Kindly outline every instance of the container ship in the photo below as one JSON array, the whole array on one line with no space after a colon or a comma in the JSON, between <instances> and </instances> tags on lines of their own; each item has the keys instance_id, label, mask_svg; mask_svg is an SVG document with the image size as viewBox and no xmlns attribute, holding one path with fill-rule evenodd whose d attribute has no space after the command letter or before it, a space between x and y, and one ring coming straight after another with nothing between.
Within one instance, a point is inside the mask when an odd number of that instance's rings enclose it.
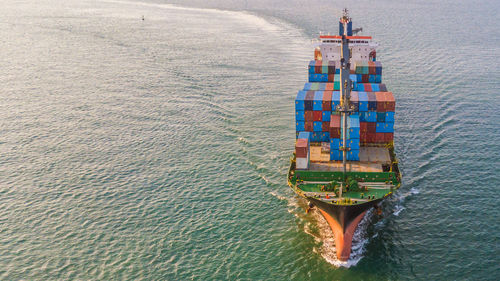
<instances>
[{"instance_id":1,"label":"container ship","mask_svg":"<svg viewBox=\"0 0 500 281\"><path fill-rule=\"evenodd\" d=\"M339 22L339 35L320 35L314 44L314 60L310 61L308 68L308 81L302 90L298 91L295 101L296 137L295 150L288 173L288 184L294 192L309 201L309 208L317 208L327 221L334 235L337 258L341 261L347 261L351 253L352 239L358 225L371 208L381 213L380 203L401 186L401 175L394 149L395 97L382 82L382 65L376 58L377 43L373 41L371 36L356 36L362 28L354 29L346 8Z\"/></svg>"}]
</instances>

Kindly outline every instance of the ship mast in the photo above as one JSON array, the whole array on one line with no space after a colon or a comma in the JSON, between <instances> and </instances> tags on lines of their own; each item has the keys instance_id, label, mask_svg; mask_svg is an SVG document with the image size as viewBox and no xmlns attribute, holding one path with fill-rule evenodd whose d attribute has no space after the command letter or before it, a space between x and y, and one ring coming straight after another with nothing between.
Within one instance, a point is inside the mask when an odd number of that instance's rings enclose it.
<instances>
[{"instance_id":1,"label":"ship mast","mask_svg":"<svg viewBox=\"0 0 500 281\"><path fill-rule=\"evenodd\" d=\"M350 74L350 53L347 36L348 34L348 22L351 22L346 9L344 10L343 16L340 21L343 25L344 34L341 34L342 38L341 44L340 77L341 103L339 110L341 114L342 118L342 136L343 144L341 148L343 156L343 181L340 188L339 193L339 199L341 199L343 186L346 182L346 173L347 151L349 150L347 147L347 117L352 110L350 104L351 81L349 76Z\"/></svg>"}]
</instances>

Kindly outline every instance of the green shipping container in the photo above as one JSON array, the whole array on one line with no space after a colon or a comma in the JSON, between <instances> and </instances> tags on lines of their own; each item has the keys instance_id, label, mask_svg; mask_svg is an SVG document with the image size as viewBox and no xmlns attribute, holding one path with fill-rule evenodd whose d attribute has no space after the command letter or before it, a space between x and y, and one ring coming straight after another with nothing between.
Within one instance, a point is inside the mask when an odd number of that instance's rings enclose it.
<instances>
[{"instance_id":1,"label":"green shipping container","mask_svg":"<svg viewBox=\"0 0 500 281\"><path fill-rule=\"evenodd\" d=\"M322 74L328 74L328 65L323 65L322 68Z\"/></svg>"}]
</instances>

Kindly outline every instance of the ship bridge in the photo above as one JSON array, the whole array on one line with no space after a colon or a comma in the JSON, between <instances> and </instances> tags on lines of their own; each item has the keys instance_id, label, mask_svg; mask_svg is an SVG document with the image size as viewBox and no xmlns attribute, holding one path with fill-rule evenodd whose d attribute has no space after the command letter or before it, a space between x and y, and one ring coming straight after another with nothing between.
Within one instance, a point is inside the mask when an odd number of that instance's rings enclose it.
<instances>
[{"instance_id":1,"label":"ship bridge","mask_svg":"<svg viewBox=\"0 0 500 281\"><path fill-rule=\"evenodd\" d=\"M371 36L359 36L353 35L352 24L351 17L345 16L339 20L339 35L320 35L318 40L313 44L317 52L322 60L340 62L341 58L341 51L340 51L342 35L346 35L350 52L351 61L376 61L376 48L379 47L377 43L373 41ZM355 63L351 64L351 70L354 64ZM344 25L347 28L344 30ZM362 29L358 29L359 32Z\"/></svg>"}]
</instances>

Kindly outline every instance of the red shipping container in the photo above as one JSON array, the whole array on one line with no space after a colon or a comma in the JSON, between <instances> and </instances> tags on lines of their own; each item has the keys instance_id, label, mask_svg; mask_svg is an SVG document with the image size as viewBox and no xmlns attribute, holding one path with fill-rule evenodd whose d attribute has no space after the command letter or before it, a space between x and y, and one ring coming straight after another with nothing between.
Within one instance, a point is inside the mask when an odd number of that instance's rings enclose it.
<instances>
[{"instance_id":1,"label":"red shipping container","mask_svg":"<svg viewBox=\"0 0 500 281\"><path fill-rule=\"evenodd\" d=\"M339 115L331 115L331 119L329 127L330 134L330 138L340 138L340 126L341 116Z\"/></svg>"},{"instance_id":2,"label":"red shipping container","mask_svg":"<svg viewBox=\"0 0 500 281\"><path fill-rule=\"evenodd\" d=\"M367 92L372 92L372 88L370 83L365 83L364 86L364 91Z\"/></svg>"},{"instance_id":3,"label":"red shipping container","mask_svg":"<svg viewBox=\"0 0 500 281\"><path fill-rule=\"evenodd\" d=\"M369 74L374 75L376 74L376 67L375 62L371 61L368 61L369 73Z\"/></svg>"},{"instance_id":4,"label":"red shipping container","mask_svg":"<svg viewBox=\"0 0 500 281\"><path fill-rule=\"evenodd\" d=\"M388 143L389 142L393 141L394 137L394 133L384 133L384 138L385 136L384 142Z\"/></svg>"},{"instance_id":5,"label":"red shipping container","mask_svg":"<svg viewBox=\"0 0 500 281\"><path fill-rule=\"evenodd\" d=\"M340 128L329 127L330 137L331 138L340 138L341 136L340 132Z\"/></svg>"},{"instance_id":6,"label":"red shipping container","mask_svg":"<svg viewBox=\"0 0 500 281\"><path fill-rule=\"evenodd\" d=\"M332 114L331 116L330 127L339 128L340 128L341 118L341 116L340 115L336 115Z\"/></svg>"},{"instance_id":7,"label":"red shipping container","mask_svg":"<svg viewBox=\"0 0 500 281\"><path fill-rule=\"evenodd\" d=\"M376 122L367 122L367 132L370 133L376 133Z\"/></svg>"},{"instance_id":8,"label":"red shipping container","mask_svg":"<svg viewBox=\"0 0 500 281\"><path fill-rule=\"evenodd\" d=\"M330 82L334 82L334 74L328 74L328 81Z\"/></svg>"},{"instance_id":9,"label":"red shipping container","mask_svg":"<svg viewBox=\"0 0 500 281\"><path fill-rule=\"evenodd\" d=\"M296 143L295 148L296 157L303 158L307 158L309 145L309 140L307 139L297 139Z\"/></svg>"},{"instance_id":10,"label":"red shipping container","mask_svg":"<svg viewBox=\"0 0 500 281\"><path fill-rule=\"evenodd\" d=\"M375 133L376 137L375 135L375 142L378 143L384 143L385 141L385 136L384 134L386 133Z\"/></svg>"},{"instance_id":11,"label":"red shipping container","mask_svg":"<svg viewBox=\"0 0 500 281\"><path fill-rule=\"evenodd\" d=\"M313 121L322 121L322 111L313 111Z\"/></svg>"},{"instance_id":12,"label":"red shipping container","mask_svg":"<svg viewBox=\"0 0 500 281\"><path fill-rule=\"evenodd\" d=\"M377 112L384 112L388 111L386 109L385 95L384 92L375 92L376 96L377 104Z\"/></svg>"},{"instance_id":13,"label":"red shipping container","mask_svg":"<svg viewBox=\"0 0 500 281\"><path fill-rule=\"evenodd\" d=\"M360 132L360 142L363 143L367 143L368 141L368 133L366 132Z\"/></svg>"},{"instance_id":14,"label":"red shipping container","mask_svg":"<svg viewBox=\"0 0 500 281\"><path fill-rule=\"evenodd\" d=\"M322 61L320 60L316 60L315 63L315 73L317 74L321 74L322 72Z\"/></svg>"},{"instance_id":15,"label":"red shipping container","mask_svg":"<svg viewBox=\"0 0 500 281\"><path fill-rule=\"evenodd\" d=\"M329 132L330 122L326 121L328 122L322 122L322 132Z\"/></svg>"},{"instance_id":16,"label":"red shipping container","mask_svg":"<svg viewBox=\"0 0 500 281\"><path fill-rule=\"evenodd\" d=\"M365 133L368 132L368 123L366 122L360 122L360 133L365 132Z\"/></svg>"},{"instance_id":17,"label":"red shipping container","mask_svg":"<svg viewBox=\"0 0 500 281\"><path fill-rule=\"evenodd\" d=\"M376 137L377 133L367 133L366 135L366 139L367 141L365 142L371 143L375 143L376 139L377 139Z\"/></svg>"},{"instance_id":18,"label":"red shipping container","mask_svg":"<svg viewBox=\"0 0 500 281\"><path fill-rule=\"evenodd\" d=\"M334 83L326 83L325 87L325 91L333 91L334 89Z\"/></svg>"},{"instance_id":19,"label":"red shipping container","mask_svg":"<svg viewBox=\"0 0 500 281\"><path fill-rule=\"evenodd\" d=\"M305 124L305 131L312 132L314 131L313 121L306 121Z\"/></svg>"},{"instance_id":20,"label":"red shipping container","mask_svg":"<svg viewBox=\"0 0 500 281\"><path fill-rule=\"evenodd\" d=\"M362 74L362 81L360 82L365 83L369 83L369 75L367 74Z\"/></svg>"},{"instance_id":21,"label":"red shipping container","mask_svg":"<svg viewBox=\"0 0 500 281\"><path fill-rule=\"evenodd\" d=\"M395 99L392 92L383 92L384 94L385 101L386 107L386 111L390 111L394 112L395 110Z\"/></svg>"},{"instance_id":22,"label":"red shipping container","mask_svg":"<svg viewBox=\"0 0 500 281\"><path fill-rule=\"evenodd\" d=\"M305 122L306 121L314 121L313 112L312 110L306 110L304 113Z\"/></svg>"},{"instance_id":23,"label":"red shipping container","mask_svg":"<svg viewBox=\"0 0 500 281\"><path fill-rule=\"evenodd\" d=\"M322 110L325 111L330 111L332 110L331 107L332 93L334 92L330 91L324 91L323 94L323 99Z\"/></svg>"}]
</instances>

